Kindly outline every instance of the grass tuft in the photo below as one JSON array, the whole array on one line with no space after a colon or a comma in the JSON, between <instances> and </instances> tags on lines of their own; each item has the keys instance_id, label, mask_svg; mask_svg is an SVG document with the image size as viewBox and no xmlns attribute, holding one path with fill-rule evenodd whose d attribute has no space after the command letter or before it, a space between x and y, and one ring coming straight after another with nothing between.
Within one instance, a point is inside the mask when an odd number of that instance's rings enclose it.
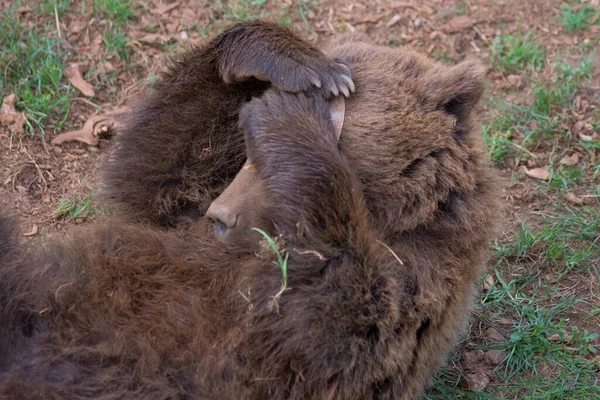
<instances>
[{"instance_id":1,"label":"grass tuft","mask_svg":"<svg viewBox=\"0 0 600 400\"><path fill-rule=\"evenodd\" d=\"M127 21L133 19L136 15L131 6L131 1L127 0L93 0L92 6L93 8L93 14L106 19L116 26L124 25Z\"/></svg>"},{"instance_id":2,"label":"grass tuft","mask_svg":"<svg viewBox=\"0 0 600 400\"><path fill-rule=\"evenodd\" d=\"M543 69L545 58L545 49L540 45L536 41L531 31L524 35L520 31L515 35L510 35L502 37L496 37L491 48L491 59L493 66L503 72L515 72L525 68L531 68L537 71Z\"/></svg>"},{"instance_id":3,"label":"grass tuft","mask_svg":"<svg viewBox=\"0 0 600 400\"><path fill-rule=\"evenodd\" d=\"M83 218L88 216L92 210L91 211L90 205L93 197L92 193L84 197L78 194L77 194L67 198L62 198L60 202L55 211L55 215L59 218L68 219L74 219Z\"/></svg>"},{"instance_id":4,"label":"grass tuft","mask_svg":"<svg viewBox=\"0 0 600 400\"><path fill-rule=\"evenodd\" d=\"M289 256L289 253L281 251L277 245L274 239L270 237L267 233L262 230L258 228L252 228L252 230L259 232L264 238L275 253L277 257L277 261L273 261L273 264L279 267L281 271L282 275L282 286L279 292L275 294L272 303L271 308L278 309L278 302L280 297L287 287L287 264Z\"/></svg>"},{"instance_id":5,"label":"grass tuft","mask_svg":"<svg viewBox=\"0 0 600 400\"><path fill-rule=\"evenodd\" d=\"M53 27L50 22L41 28L40 33L34 29L23 29L19 20L16 8L18 3L5 13L4 18L0 20L0 93L7 95L11 93L16 93L19 100L17 104L20 110L24 111L28 122L28 131L33 134L35 127L42 131L46 125L56 130L60 130L68 115L70 103L69 97L71 89L63 78L65 53L61 50L60 41L51 34Z\"/></svg>"},{"instance_id":6,"label":"grass tuft","mask_svg":"<svg viewBox=\"0 0 600 400\"><path fill-rule=\"evenodd\" d=\"M565 31L572 32L582 30L587 28L594 23L597 23L599 19L598 15L600 11L588 4L580 4L576 7L573 5L563 4L561 8L561 20Z\"/></svg>"}]
</instances>

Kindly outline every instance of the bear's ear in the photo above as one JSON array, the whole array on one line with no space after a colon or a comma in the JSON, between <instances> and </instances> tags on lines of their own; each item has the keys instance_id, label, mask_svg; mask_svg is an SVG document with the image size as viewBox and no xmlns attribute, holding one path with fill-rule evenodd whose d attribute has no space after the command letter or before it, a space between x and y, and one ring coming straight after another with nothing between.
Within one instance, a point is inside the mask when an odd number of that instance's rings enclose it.
<instances>
[{"instance_id":1,"label":"bear's ear","mask_svg":"<svg viewBox=\"0 0 600 400\"><path fill-rule=\"evenodd\" d=\"M484 89L484 67L477 61L465 61L449 69L433 71L425 84L426 93L429 98L435 105L437 109L442 110L456 117L459 122L463 120L469 116L472 110L482 96Z\"/></svg>"}]
</instances>

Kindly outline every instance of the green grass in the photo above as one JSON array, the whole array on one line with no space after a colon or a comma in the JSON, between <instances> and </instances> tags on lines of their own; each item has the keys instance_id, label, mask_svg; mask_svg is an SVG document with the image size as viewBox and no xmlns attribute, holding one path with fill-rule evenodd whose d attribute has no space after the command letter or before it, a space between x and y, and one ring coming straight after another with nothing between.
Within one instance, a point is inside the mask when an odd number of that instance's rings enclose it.
<instances>
[{"instance_id":1,"label":"green grass","mask_svg":"<svg viewBox=\"0 0 600 400\"><path fill-rule=\"evenodd\" d=\"M77 194L67 198L63 197L55 210L55 214L58 218L69 219L76 219L85 217L94 211L90 207L93 197L92 193L84 197L78 194Z\"/></svg>"},{"instance_id":2,"label":"green grass","mask_svg":"<svg viewBox=\"0 0 600 400\"><path fill-rule=\"evenodd\" d=\"M65 54L60 45L60 41L51 34L53 27L52 22L41 26L39 31L32 29L24 29L19 22L16 9L21 3L17 3L5 13L4 18L0 19L0 99L11 93L16 93L19 99L17 105L20 110L24 111L28 121L28 131L33 132L36 127L42 131L45 126L57 130L61 128L69 113L71 88L63 78Z\"/></svg>"},{"instance_id":3,"label":"green grass","mask_svg":"<svg viewBox=\"0 0 600 400\"><path fill-rule=\"evenodd\" d=\"M534 83L533 90L533 99L530 105L522 105L505 102L492 101L492 121L484 127L483 136L490 159L500 165L510 156L518 156L527 155L524 148L541 140L547 140L559 133L564 133L568 136L571 132L562 132L561 123L567 116L564 111L573 106L582 79L592 76L592 55L583 58L579 66L575 67L565 63L558 63L553 79L545 84ZM524 138L519 143L515 143L513 137L517 133Z\"/></svg>"},{"instance_id":4,"label":"green grass","mask_svg":"<svg viewBox=\"0 0 600 400\"><path fill-rule=\"evenodd\" d=\"M61 130L69 114L71 96L75 94L64 76L65 61L69 56L55 33L56 28L54 18L42 24L38 24L39 29L22 29L17 9L22 3L18 2L6 11L0 22L0 99L9 94L16 93L18 98L17 107L26 114L28 132L32 133L37 129L44 135L47 128L56 131ZM124 24L134 16L130 1L120 0L94 0L94 13L100 17L109 19L110 23L103 35L103 42L108 55L114 54L121 60L128 61L130 56L126 31ZM61 15L72 5L72 0L44 0L33 11L34 18L40 18L42 14Z\"/></svg>"},{"instance_id":5,"label":"green grass","mask_svg":"<svg viewBox=\"0 0 600 400\"><path fill-rule=\"evenodd\" d=\"M122 26L129 20L134 18L136 14L132 7L131 0L93 0L92 6L93 8L93 14L101 18L106 19L113 25L118 26Z\"/></svg>"},{"instance_id":6,"label":"green grass","mask_svg":"<svg viewBox=\"0 0 600 400\"><path fill-rule=\"evenodd\" d=\"M282 275L282 285L280 291L274 295L272 303L271 308L278 309L278 301L281 296L287 287L287 265L289 253L280 250L277 244L274 239L270 237L267 233L262 230L258 228L252 228L252 230L260 233L264 238L277 257L277 261L273 261L273 264L279 267L281 271Z\"/></svg>"},{"instance_id":7,"label":"green grass","mask_svg":"<svg viewBox=\"0 0 600 400\"><path fill-rule=\"evenodd\" d=\"M567 207L556 202L554 213L539 214L543 227L535 232L523 224L512 242L496 246L496 250L499 257L514 261L538 259L542 263L555 267L567 272L576 267L591 271L600 253L600 213L592 208L583 207L579 209Z\"/></svg>"},{"instance_id":8,"label":"green grass","mask_svg":"<svg viewBox=\"0 0 600 400\"><path fill-rule=\"evenodd\" d=\"M597 16L600 10L596 9L588 4L579 4L577 8L572 5L563 4L561 8L561 21L566 32L572 32L588 28L593 22L598 24L598 20Z\"/></svg>"},{"instance_id":9,"label":"green grass","mask_svg":"<svg viewBox=\"0 0 600 400\"><path fill-rule=\"evenodd\" d=\"M128 61L130 57L130 50L128 46L128 37L126 31L125 31L119 27L114 27L105 31L103 35L103 43L107 53L107 55L116 55L120 60L124 61Z\"/></svg>"},{"instance_id":10,"label":"green grass","mask_svg":"<svg viewBox=\"0 0 600 400\"><path fill-rule=\"evenodd\" d=\"M103 34L103 43L108 56L114 55L119 59L123 61L129 61L131 53L129 46L129 42L127 32L126 23L135 17L135 12L132 6L132 2L128 0L94 0L92 4L93 8L93 14L99 18L107 21L108 25Z\"/></svg>"},{"instance_id":11,"label":"green grass","mask_svg":"<svg viewBox=\"0 0 600 400\"><path fill-rule=\"evenodd\" d=\"M588 300L586 291L578 291L559 284L569 272L600 278L598 267L600 260L600 212L590 208L574 210L558 205L555 213L541 215L542 227L536 230L522 223L511 241L496 244L495 266L491 272L495 284L482 295L478 305L476 327L489 326L501 331L506 340L492 343L487 338L480 338L477 348L502 350L507 355L502 363L489 372L494 380L485 393L464 392L460 386L461 376L460 353L454 354L450 364L439 376L432 392L426 399L496 399L498 394L510 399L591 399L600 396L598 368L591 360L600 351L597 340L599 332L588 329L598 324L591 319L600 315L600 307ZM509 325L497 323L499 318L513 322ZM580 313L580 307L586 307L589 313ZM574 319L573 315L584 315L579 319Z\"/></svg>"},{"instance_id":12,"label":"green grass","mask_svg":"<svg viewBox=\"0 0 600 400\"><path fill-rule=\"evenodd\" d=\"M222 13L224 19L234 22L244 21L260 17L262 7L266 4L266 0L233 0L226 3L220 2L219 3L216 8Z\"/></svg>"},{"instance_id":13,"label":"green grass","mask_svg":"<svg viewBox=\"0 0 600 400\"><path fill-rule=\"evenodd\" d=\"M496 37L491 48L491 61L494 67L503 72L517 72L525 68L530 68L538 71L543 68L545 59L545 50L536 40L531 31L524 35L520 31L515 35L509 35L502 37Z\"/></svg>"},{"instance_id":14,"label":"green grass","mask_svg":"<svg viewBox=\"0 0 600 400\"><path fill-rule=\"evenodd\" d=\"M59 17L67 10L73 1L74 0L41 0L42 11L45 13L51 15L55 15L56 12Z\"/></svg>"},{"instance_id":15,"label":"green grass","mask_svg":"<svg viewBox=\"0 0 600 400\"><path fill-rule=\"evenodd\" d=\"M571 107L573 103L582 78L591 76L592 68L592 57L585 57L581 62L580 66L574 67L564 63L559 63L556 69L555 75L550 85L546 86L539 85L534 88L534 92L535 98L531 109L533 113L542 114L550 114L553 107L558 108Z\"/></svg>"},{"instance_id":16,"label":"green grass","mask_svg":"<svg viewBox=\"0 0 600 400\"><path fill-rule=\"evenodd\" d=\"M442 52L435 53L434 56L435 59L445 64L451 63L450 62L452 58L452 55L450 51L440 51Z\"/></svg>"}]
</instances>

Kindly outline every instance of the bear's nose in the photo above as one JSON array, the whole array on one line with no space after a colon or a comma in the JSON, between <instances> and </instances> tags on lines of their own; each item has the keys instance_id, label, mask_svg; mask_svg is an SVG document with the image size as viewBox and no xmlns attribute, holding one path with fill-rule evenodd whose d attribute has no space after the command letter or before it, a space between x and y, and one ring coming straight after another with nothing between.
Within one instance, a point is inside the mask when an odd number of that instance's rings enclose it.
<instances>
[{"instance_id":1,"label":"bear's nose","mask_svg":"<svg viewBox=\"0 0 600 400\"><path fill-rule=\"evenodd\" d=\"M222 236L225 234L228 229L234 228L237 222L238 215L231 210L224 204L213 202L207 211L206 216L215 222L215 229L217 233Z\"/></svg>"}]
</instances>

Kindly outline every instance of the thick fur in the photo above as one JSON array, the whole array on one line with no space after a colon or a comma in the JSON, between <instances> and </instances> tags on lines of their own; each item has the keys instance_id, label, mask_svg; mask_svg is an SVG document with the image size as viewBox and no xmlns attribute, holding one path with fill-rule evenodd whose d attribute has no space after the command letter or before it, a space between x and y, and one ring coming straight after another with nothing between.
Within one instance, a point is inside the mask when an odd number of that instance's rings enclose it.
<instances>
[{"instance_id":1,"label":"thick fur","mask_svg":"<svg viewBox=\"0 0 600 400\"><path fill-rule=\"evenodd\" d=\"M204 70L206 52L214 43L188 55L165 76L123 135L107 180L127 213L154 222L174 222L184 206L203 211L248 155L267 184L269 214L287 254L287 289L277 296L283 280L272 253L235 255L216 242L203 218L191 231L165 231L134 224L87 227L2 265L0 272L3 335L0 392L9 398L76 398L327 399L417 399L465 327L475 280L480 274L497 209L493 179L483 159L478 127L470 115L483 90L481 70L470 62L449 69L410 51L374 46L360 37L347 37L333 44L327 55L347 60L356 84L356 93L347 100L345 125L339 143L335 140L327 115L326 92L291 94L274 87L241 108L250 95L263 93L221 83L216 73ZM213 158L202 160L202 150L210 141ZM220 87L217 92L206 91L206 87Z\"/></svg>"},{"instance_id":2,"label":"thick fur","mask_svg":"<svg viewBox=\"0 0 600 400\"><path fill-rule=\"evenodd\" d=\"M323 53L298 38L285 28L264 22L252 22L234 26L205 46L186 53L177 60L133 113L123 132L117 138L113 158L118 161L105 165L106 196L121 205L122 215L130 218L147 220L160 225L176 225L182 216L196 218L203 216L210 204L236 174L244 162L245 156L243 134L238 127L238 113L241 105L264 92L270 85L292 92L314 90L327 94L337 94L351 82L351 74L347 67L326 57ZM259 77L267 82L258 81L252 76Z\"/></svg>"}]
</instances>

